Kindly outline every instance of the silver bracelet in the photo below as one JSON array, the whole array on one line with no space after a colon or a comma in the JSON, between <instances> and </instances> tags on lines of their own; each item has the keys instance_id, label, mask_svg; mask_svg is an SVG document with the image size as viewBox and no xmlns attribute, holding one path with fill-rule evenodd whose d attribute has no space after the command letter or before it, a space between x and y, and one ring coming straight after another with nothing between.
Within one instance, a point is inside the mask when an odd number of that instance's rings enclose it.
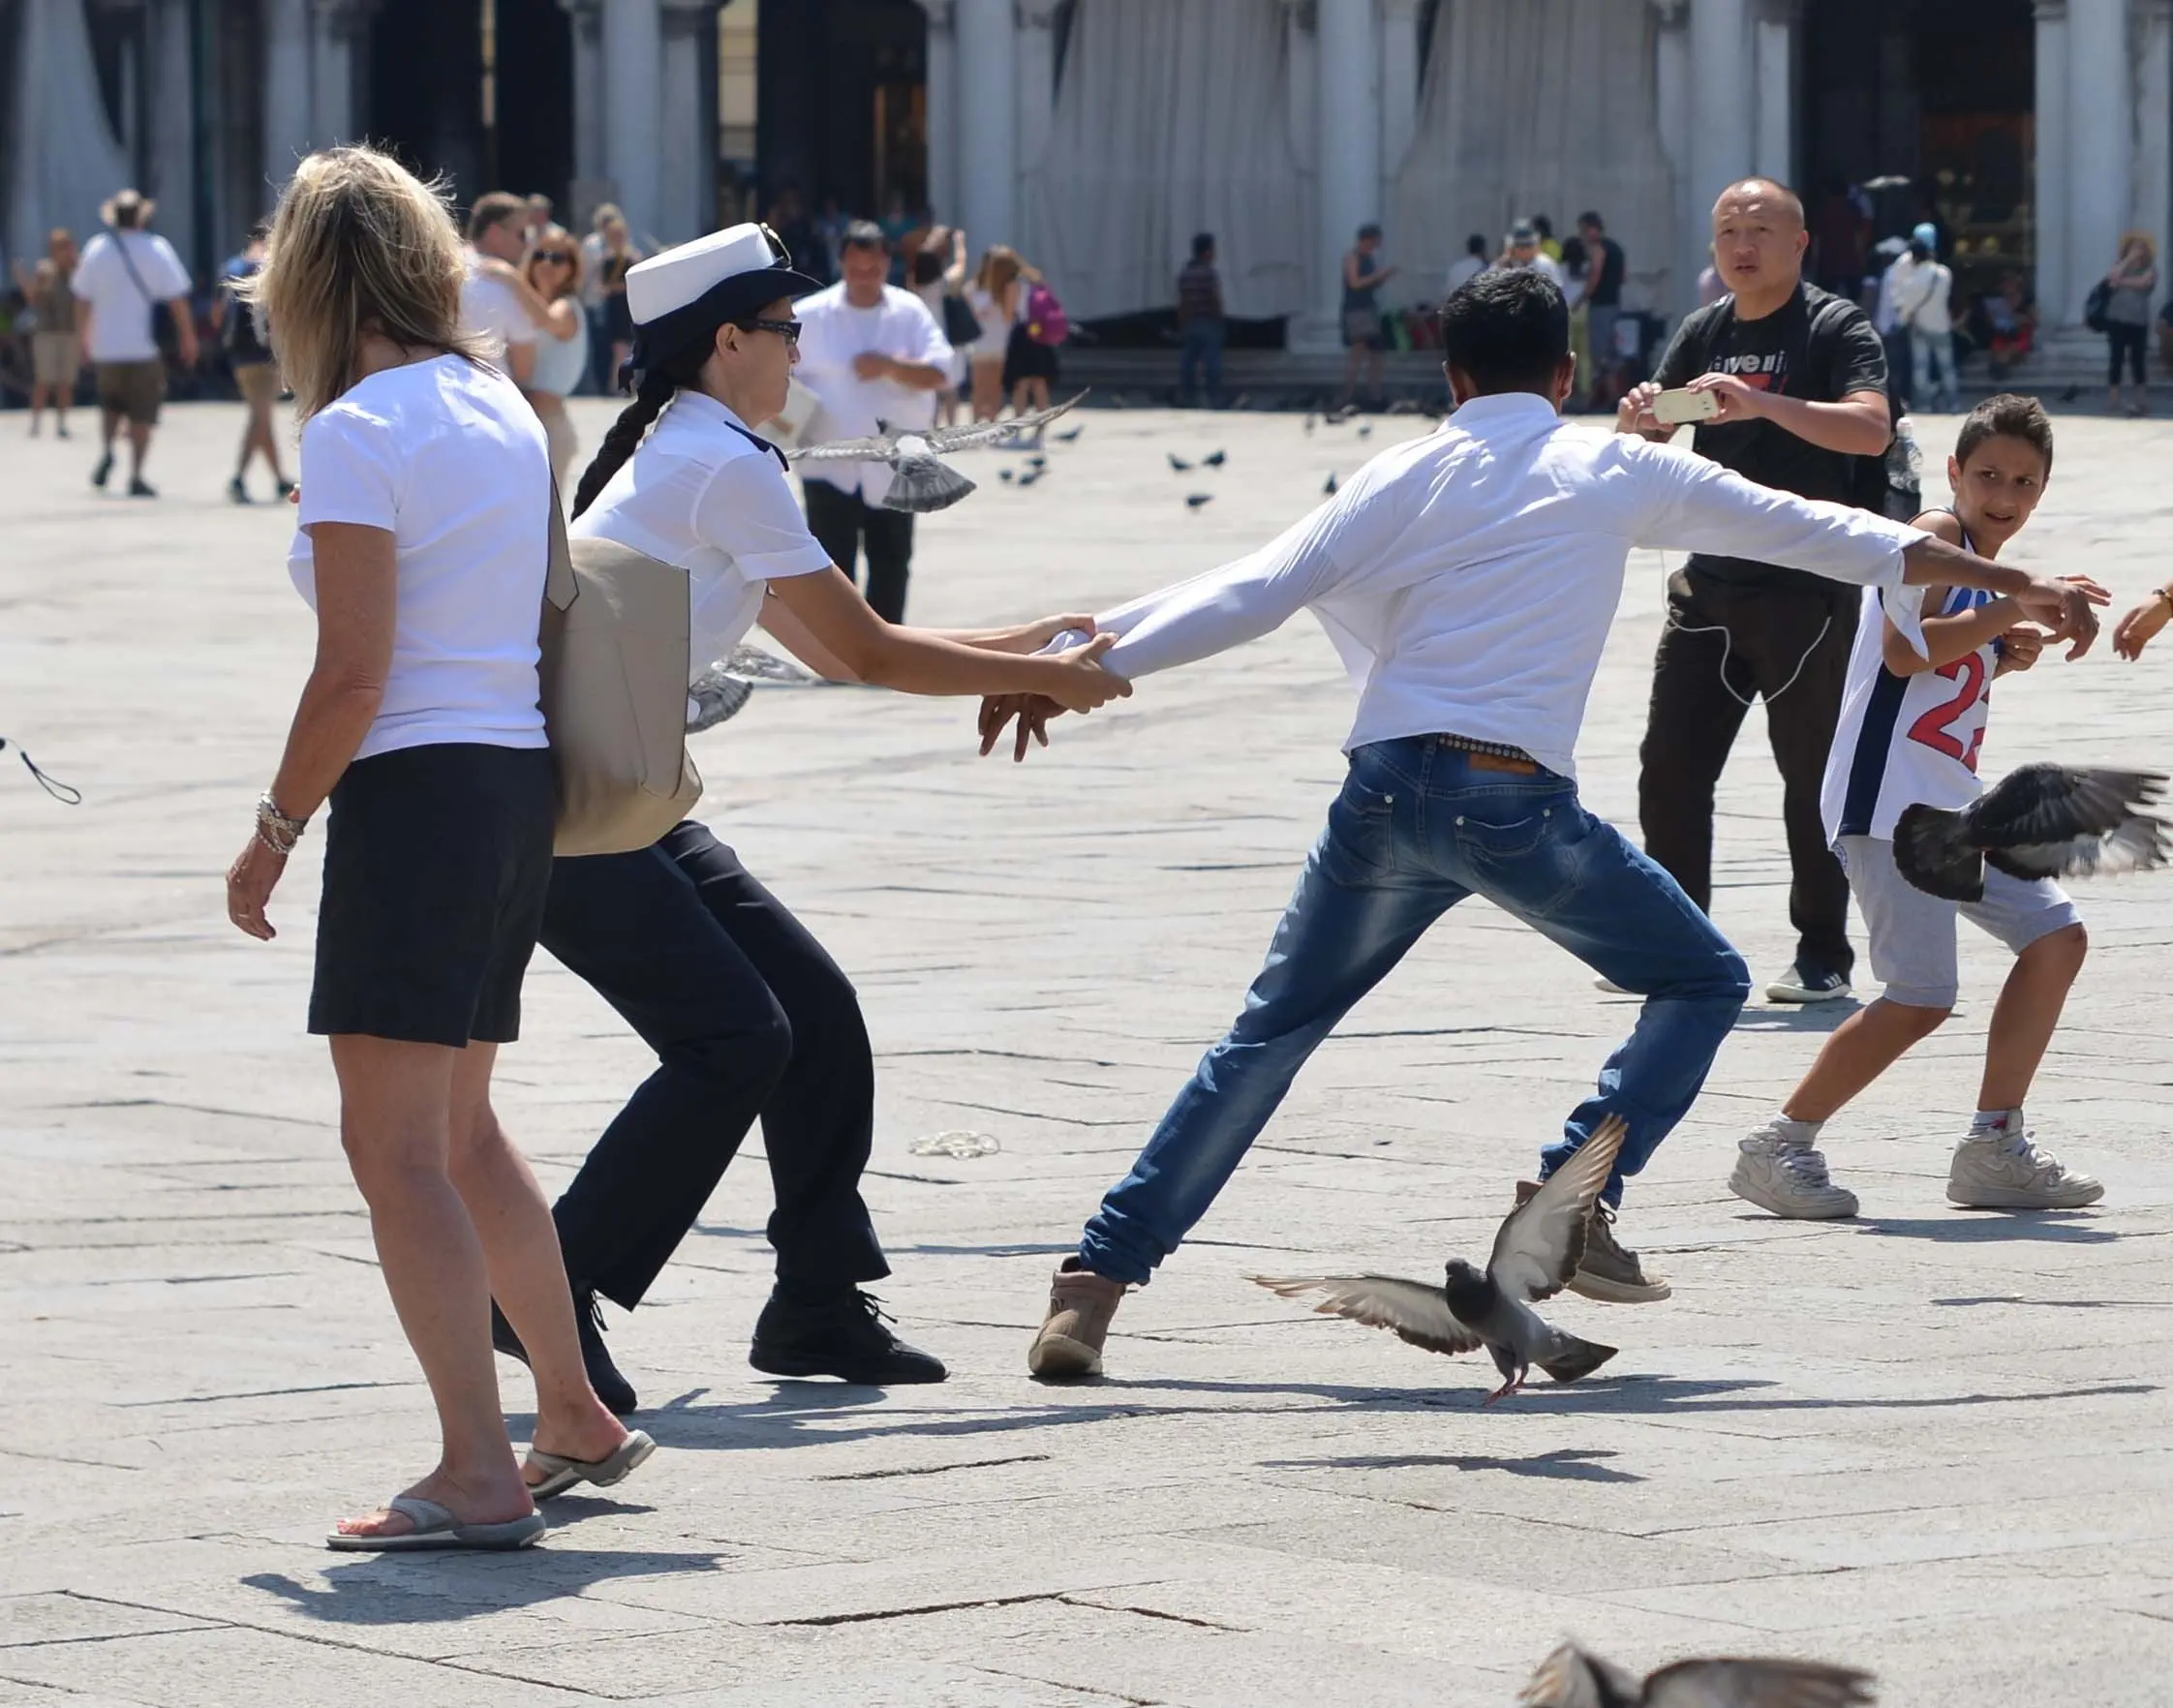
<instances>
[{"instance_id":1,"label":"silver bracelet","mask_svg":"<svg viewBox=\"0 0 2173 1708\"><path fill-rule=\"evenodd\" d=\"M284 857L291 854L307 828L308 820L290 817L278 808L270 792L260 795L257 808L256 828L257 839L271 851Z\"/></svg>"}]
</instances>

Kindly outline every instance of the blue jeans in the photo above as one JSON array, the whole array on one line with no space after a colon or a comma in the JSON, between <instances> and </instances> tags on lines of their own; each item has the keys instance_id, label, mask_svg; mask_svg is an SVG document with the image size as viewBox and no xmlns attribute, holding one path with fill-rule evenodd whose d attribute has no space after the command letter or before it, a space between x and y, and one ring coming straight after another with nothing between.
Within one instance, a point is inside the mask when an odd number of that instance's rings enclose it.
<instances>
[{"instance_id":1,"label":"blue jeans","mask_svg":"<svg viewBox=\"0 0 2173 1708\"><path fill-rule=\"evenodd\" d=\"M1630 1126L1607 1198L1619 1205L1624 1176L1637 1174L1690 1107L1750 991L1746 963L1667 872L1580 805L1572 780L1545 770L1521 775L1422 735L1360 747L1237 1022L1202 1060L1134 1165L1086 1226L1080 1258L1097 1275L1143 1284L1205 1213L1285 1095L1300 1067L1350 1008L1374 987L1447 909L1475 893L1532 927L1620 986L1648 997L1635 1029L1603 1067L1595 1093L1569 1114L1561 1141L1543 1151L1542 1178L1567 1160L1608 1113L1621 1113Z\"/></svg>"},{"instance_id":2,"label":"blue jeans","mask_svg":"<svg viewBox=\"0 0 2173 1708\"><path fill-rule=\"evenodd\" d=\"M1195 381L1201 365L1205 366L1209 399L1210 403L1220 398L1222 386L1222 355L1226 339L1226 324L1221 320L1198 320L1183 327L1180 337L1179 391L1181 400L1189 405L1195 393Z\"/></svg>"},{"instance_id":3,"label":"blue jeans","mask_svg":"<svg viewBox=\"0 0 2173 1708\"><path fill-rule=\"evenodd\" d=\"M1912 352L1912 401L1921 408L1931 408L1943 402L1951 410L1958 407L1959 396L1953 354L1953 339L1950 333L1932 334L1912 328L1909 334Z\"/></svg>"}]
</instances>

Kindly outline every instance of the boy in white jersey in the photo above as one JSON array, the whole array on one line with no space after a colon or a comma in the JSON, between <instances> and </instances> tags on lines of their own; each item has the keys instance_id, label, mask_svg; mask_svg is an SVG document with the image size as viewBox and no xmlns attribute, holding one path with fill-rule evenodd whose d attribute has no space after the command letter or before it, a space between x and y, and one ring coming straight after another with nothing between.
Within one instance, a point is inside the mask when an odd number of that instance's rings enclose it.
<instances>
[{"instance_id":1,"label":"boy in white jersey","mask_svg":"<svg viewBox=\"0 0 2173 1708\"><path fill-rule=\"evenodd\" d=\"M1832 1181L1816 1143L1821 1126L1948 1017L1958 992L1956 916L1961 913L2017 955L1991 1022L1976 1115L1953 1156L1946 1197L1959 1206L2010 1209L2081 1207L2102 1197L2102 1185L2033 1145L2021 1108L2088 948L2074 905L2051 879L2026 881L1990 869L1981 901L1956 904L1915 890L1896 870L1891 838L1898 813L1913 802L1960 808L1980 794L1976 769L1995 677L2035 664L2044 641L2010 599L1964 589L1927 589L1922 628L1930 656L1919 656L1885 616L1876 589L1867 593L1822 796L1824 823L1869 930L1872 964L1885 992L1832 1032L1812 1069L1773 1118L1743 1141L1729 1185L1734 1194L1782 1217L1824 1219L1854 1215L1857 1197ZM1966 420L1948 469L1955 507L1926 512L1915 525L1992 559L2033 514L2052 467L2052 427L2036 400L2005 394L1982 403Z\"/></svg>"}]
</instances>

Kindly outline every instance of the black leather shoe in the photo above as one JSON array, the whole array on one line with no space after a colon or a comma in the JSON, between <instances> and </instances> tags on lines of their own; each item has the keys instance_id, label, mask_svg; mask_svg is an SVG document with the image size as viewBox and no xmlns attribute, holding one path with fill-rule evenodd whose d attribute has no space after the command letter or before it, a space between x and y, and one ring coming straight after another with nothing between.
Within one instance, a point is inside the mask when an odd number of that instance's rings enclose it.
<instances>
[{"instance_id":1,"label":"black leather shoe","mask_svg":"<svg viewBox=\"0 0 2173 1708\"><path fill-rule=\"evenodd\" d=\"M949 1374L940 1360L900 1340L886 1325L892 1321L874 1296L855 1289L832 1300L811 1304L791 1300L774 1292L756 1324L749 1363L766 1374L788 1377L833 1376L853 1384L879 1386L938 1383Z\"/></svg>"},{"instance_id":2,"label":"black leather shoe","mask_svg":"<svg viewBox=\"0 0 2173 1708\"><path fill-rule=\"evenodd\" d=\"M616 1367L604 1344L599 1307L593 1291L583 1290L573 1294L574 1312L585 1367L592 1387L608 1409L622 1418L637 1411L637 1395L630 1384ZM528 1365L530 1361L525 1348L494 1299L491 1314L492 1341L496 1350Z\"/></svg>"}]
</instances>

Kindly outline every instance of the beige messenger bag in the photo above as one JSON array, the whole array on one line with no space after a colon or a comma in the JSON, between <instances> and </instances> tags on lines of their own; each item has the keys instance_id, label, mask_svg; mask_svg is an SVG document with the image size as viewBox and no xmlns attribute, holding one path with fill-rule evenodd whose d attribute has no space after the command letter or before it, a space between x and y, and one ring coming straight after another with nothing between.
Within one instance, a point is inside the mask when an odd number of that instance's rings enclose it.
<instances>
[{"instance_id":1,"label":"beige messenger bag","mask_svg":"<svg viewBox=\"0 0 2173 1708\"><path fill-rule=\"evenodd\" d=\"M703 786L685 741L689 647L689 593L688 572L616 542L591 537L570 543L554 490L551 512L551 555L539 630L541 708L557 771L558 802L554 854L562 857L621 853L649 847L685 817L701 796Z\"/></svg>"}]
</instances>

